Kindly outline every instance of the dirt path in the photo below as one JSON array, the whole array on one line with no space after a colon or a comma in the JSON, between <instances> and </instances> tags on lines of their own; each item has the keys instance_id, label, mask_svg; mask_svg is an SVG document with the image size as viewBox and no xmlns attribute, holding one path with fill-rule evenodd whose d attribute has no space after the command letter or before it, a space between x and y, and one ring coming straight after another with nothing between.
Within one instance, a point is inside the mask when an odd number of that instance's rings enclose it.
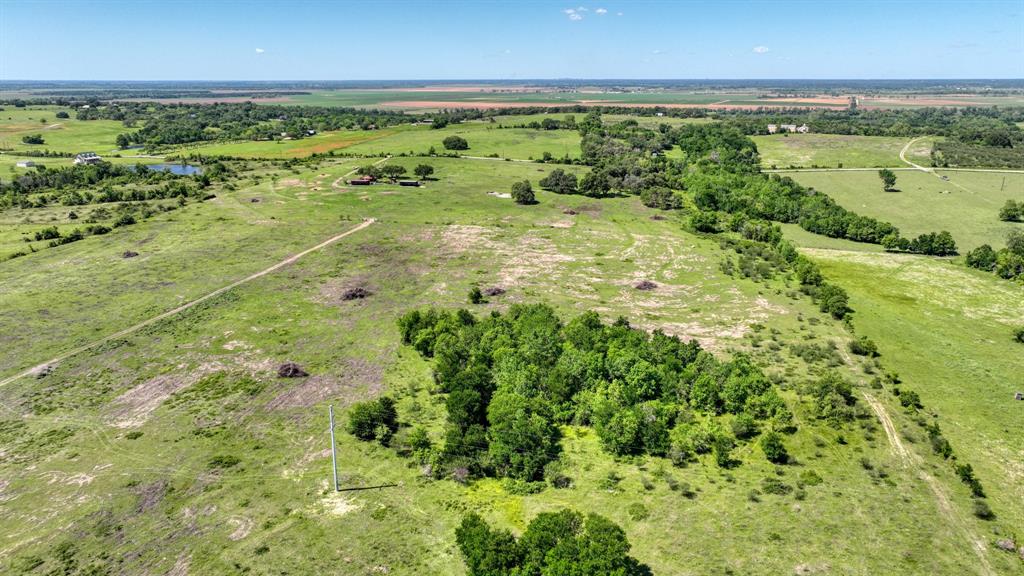
<instances>
[{"instance_id":1,"label":"dirt path","mask_svg":"<svg viewBox=\"0 0 1024 576\"><path fill-rule=\"evenodd\" d=\"M911 468L921 480L925 482L933 494L941 515L953 526L958 529L970 544L979 560L978 571L984 576L992 576L996 575L986 556L986 545L984 540L975 534L963 516L953 505L945 489L940 482L923 468L924 463L920 457L906 448L884 406L878 399L864 391L863 396L882 424L893 452L905 467Z\"/></svg>"},{"instance_id":2,"label":"dirt path","mask_svg":"<svg viewBox=\"0 0 1024 576\"><path fill-rule=\"evenodd\" d=\"M761 171L768 173L782 173L805 172L839 172L876 171L882 167L867 168L857 167L855 168L803 168L781 169L766 169ZM982 172L1012 174L1024 174L1024 170L1002 169L968 168L940 168L939 170L946 172ZM893 171L918 171L918 168L904 167L888 167Z\"/></svg>"},{"instance_id":3,"label":"dirt path","mask_svg":"<svg viewBox=\"0 0 1024 576\"><path fill-rule=\"evenodd\" d=\"M908 142L899 153L900 160L916 169L924 172L933 173L932 169L926 168L906 159L905 155L911 146L916 142L926 137L924 136L915 138Z\"/></svg>"},{"instance_id":4,"label":"dirt path","mask_svg":"<svg viewBox=\"0 0 1024 576\"><path fill-rule=\"evenodd\" d=\"M49 366L86 351L107 342L130 334L150 325L177 314L235 288L264 276L293 263L305 256L330 245L373 224L377 220L369 218L353 228L332 237L308 249L291 256L274 265L177 307L105 337L75 348L47 361L19 373L0 380L0 387L5 386L23 377L37 373Z\"/></svg>"}]
</instances>

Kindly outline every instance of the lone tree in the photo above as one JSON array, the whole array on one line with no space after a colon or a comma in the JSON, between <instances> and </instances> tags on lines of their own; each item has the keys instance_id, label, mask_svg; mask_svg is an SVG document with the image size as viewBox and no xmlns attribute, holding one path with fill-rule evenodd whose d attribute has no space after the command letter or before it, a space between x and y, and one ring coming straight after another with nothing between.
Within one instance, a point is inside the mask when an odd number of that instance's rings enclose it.
<instances>
[{"instance_id":1,"label":"lone tree","mask_svg":"<svg viewBox=\"0 0 1024 576\"><path fill-rule=\"evenodd\" d=\"M414 173L419 179L424 180L428 179L434 172L433 166L425 164L418 164L414 169Z\"/></svg>"},{"instance_id":2,"label":"lone tree","mask_svg":"<svg viewBox=\"0 0 1024 576\"><path fill-rule=\"evenodd\" d=\"M37 145L45 144L42 135L38 134L28 135L22 137L22 142L26 144Z\"/></svg>"},{"instance_id":3,"label":"lone tree","mask_svg":"<svg viewBox=\"0 0 1024 576\"><path fill-rule=\"evenodd\" d=\"M451 135L453 136L446 137L442 143L446 150L465 150L469 149L469 144L465 139L459 136Z\"/></svg>"},{"instance_id":4,"label":"lone tree","mask_svg":"<svg viewBox=\"0 0 1024 576\"><path fill-rule=\"evenodd\" d=\"M536 203L535 196L531 184L527 179L513 184L511 192L512 197L516 203L525 205Z\"/></svg>"},{"instance_id":5,"label":"lone tree","mask_svg":"<svg viewBox=\"0 0 1024 576\"><path fill-rule=\"evenodd\" d=\"M878 171L879 178L882 180L883 186L883 190L887 192L894 190L897 178L895 174L892 170L885 168Z\"/></svg>"}]
</instances>

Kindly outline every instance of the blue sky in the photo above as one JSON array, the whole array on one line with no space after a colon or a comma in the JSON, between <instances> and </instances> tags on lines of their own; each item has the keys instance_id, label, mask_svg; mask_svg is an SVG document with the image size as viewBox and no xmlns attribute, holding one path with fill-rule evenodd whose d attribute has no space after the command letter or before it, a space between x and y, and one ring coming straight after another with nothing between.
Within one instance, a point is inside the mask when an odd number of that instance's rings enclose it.
<instances>
[{"instance_id":1,"label":"blue sky","mask_svg":"<svg viewBox=\"0 0 1024 576\"><path fill-rule=\"evenodd\" d=\"M597 78L1024 78L1024 0L969 1L639 2L425 2L255 1L181 0L38 2L0 0L0 79L241 80L482 79Z\"/></svg>"}]
</instances>

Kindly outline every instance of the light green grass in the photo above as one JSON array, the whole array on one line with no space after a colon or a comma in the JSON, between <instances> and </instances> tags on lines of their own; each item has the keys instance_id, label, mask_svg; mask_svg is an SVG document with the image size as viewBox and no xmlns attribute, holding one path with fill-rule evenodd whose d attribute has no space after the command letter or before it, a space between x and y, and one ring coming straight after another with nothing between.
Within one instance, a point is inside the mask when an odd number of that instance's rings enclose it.
<instances>
[{"instance_id":1,"label":"light green grass","mask_svg":"<svg viewBox=\"0 0 1024 576\"><path fill-rule=\"evenodd\" d=\"M25 108L5 107L0 113L0 148L8 150L28 150L41 151L46 150L75 153L86 151L92 151L104 156L117 150L115 142L117 135L128 131L121 122L106 120L96 120L82 121L75 119L75 111L64 107L46 106L30 106ZM40 134L44 139L44 145L30 145L22 143L22 136ZM67 119L59 119L54 116L59 111L69 112L71 117Z\"/></svg>"},{"instance_id":2,"label":"light green grass","mask_svg":"<svg viewBox=\"0 0 1024 576\"><path fill-rule=\"evenodd\" d=\"M104 553L124 559L119 570L165 572L177 565L196 573L259 571L366 573L463 574L452 531L465 511L476 510L502 527L519 530L538 512L564 506L606 514L624 527L637 557L659 574L781 574L807 567L850 574L966 573L976 561L967 542L943 518L928 488L892 456L881 429L870 420L839 433L816 423L794 393L812 370L786 351L792 344L847 340L843 327L823 315L783 277L762 284L725 276L718 265L726 253L715 241L686 234L676 218L655 221L636 198L592 199L538 192L538 205L522 206L487 194L527 177L535 182L549 166L484 160L401 158L389 162L435 164L437 179L418 189L381 185L356 189L330 186L358 162L336 159L307 171L264 174L262 182L113 233L0 264L3 375L241 278L372 216L378 223L299 261L183 314L62 363L46 378L21 380L0 390L4 413L27 427L7 434L17 461L0 460L5 516L0 553L4 565L36 554L54 568L54 546L69 540L84 564ZM417 305L460 306L471 286L503 286L509 292L475 309L479 314L517 302L548 301L566 317L591 308L608 320L624 314L637 326L697 338L722 356L746 350L782 382L800 430L785 441L801 464L775 470L751 444L736 451L743 465L725 474L707 460L676 470L659 458L617 462L600 452L594 434L569 428L563 443L575 488L514 497L489 480L465 486L423 479L420 470L387 450L338 434L343 486L397 486L327 497L326 403L335 403L342 424L349 403L384 391L397 397L403 420L426 423L439 440L444 398L435 393L428 363L399 345L395 316ZM764 477L779 477L790 486L808 468L825 478L801 499L768 495L747 499ZM168 389L192 386L199 376L223 371L223 384L176 405L159 402ZM969 505L965 490L927 454L960 511ZM306 380L277 379L273 371L284 360L297 361L314 375ZM246 376L259 383L254 393L215 399L213 394ZM207 462L220 454L242 459L235 468L211 472ZM694 500L669 489L662 472L694 488ZM69 426L72 437L43 445L41 432ZM373 292L366 300L343 301L340 292L358 285ZM860 464L862 457L888 472L888 481L875 480ZM634 522L625 511L636 502L648 507L650 519ZM598 488L611 470L623 476L619 492ZM631 286L641 278L656 281L659 289L640 293ZM991 553L994 566L1007 570L1012 559ZM140 404L142 390L157 395L154 405ZM118 258L126 247L139 251L137 259ZM897 424L911 434L906 418L896 413Z\"/></svg>"},{"instance_id":3,"label":"light green grass","mask_svg":"<svg viewBox=\"0 0 1024 576\"><path fill-rule=\"evenodd\" d=\"M897 137L861 136L807 133L809 134L784 134L753 136L762 160L762 166L782 168L797 167L843 167L847 168L864 167L901 167L906 165L899 159L899 153L910 139ZM930 143L926 146L930 150Z\"/></svg>"},{"instance_id":4,"label":"light green grass","mask_svg":"<svg viewBox=\"0 0 1024 576\"><path fill-rule=\"evenodd\" d=\"M1024 436L1021 402L1013 400L1013 394L1022 388L1020 376L1022 345L1012 341L1012 329L1024 324L1024 286L946 261L916 256L856 253L828 250L813 250L808 253L823 266L825 276L849 290L858 333L866 335L879 344L886 365L900 374L906 385L919 393L925 406L941 415L938 422L962 459L974 467L995 509L1000 510L1009 525L1024 526L1024 449L1018 440Z\"/></svg>"},{"instance_id":5,"label":"light green grass","mask_svg":"<svg viewBox=\"0 0 1024 576\"><path fill-rule=\"evenodd\" d=\"M999 221L998 212L1007 199L1024 200L1024 174L948 171L936 171L940 175L950 178L947 182L933 174L916 171L897 171L897 192L883 192L877 173L873 171L855 172L805 172L788 174L800 183L826 193L846 208L861 214L889 221L898 226L904 236L911 237L927 232L947 230L954 236L961 253L985 243L999 247L1005 245L1006 233L1022 225Z\"/></svg>"}]
</instances>

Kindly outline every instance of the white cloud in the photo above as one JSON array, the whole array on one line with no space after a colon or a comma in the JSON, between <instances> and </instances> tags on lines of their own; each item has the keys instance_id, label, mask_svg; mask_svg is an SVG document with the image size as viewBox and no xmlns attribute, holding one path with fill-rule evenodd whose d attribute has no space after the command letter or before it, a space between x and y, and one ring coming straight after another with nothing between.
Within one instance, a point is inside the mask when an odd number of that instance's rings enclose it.
<instances>
[{"instance_id":1,"label":"white cloud","mask_svg":"<svg viewBox=\"0 0 1024 576\"><path fill-rule=\"evenodd\" d=\"M255 51L256 54L262 54L266 51L262 48L256 48Z\"/></svg>"},{"instance_id":2,"label":"white cloud","mask_svg":"<svg viewBox=\"0 0 1024 576\"><path fill-rule=\"evenodd\" d=\"M769 52L769 48L764 46L755 46L752 51L757 54L764 54Z\"/></svg>"},{"instance_id":3,"label":"white cloud","mask_svg":"<svg viewBox=\"0 0 1024 576\"><path fill-rule=\"evenodd\" d=\"M595 11L596 14L603 15L607 14L608 10L603 8L597 8Z\"/></svg>"},{"instance_id":4,"label":"white cloud","mask_svg":"<svg viewBox=\"0 0 1024 576\"><path fill-rule=\"evenodd\" d=\"M652 51L653 56L654 55L661 55L665 53L663 50L659 49L656 49Z\"/></svg>"},{"instance_id":5,"label":"white cloud","mask_svg":"<svg viewBox=\"0 0 1024 576\"><path fill-rule=\"evenodd\" d=\"M562 11L568 16L569 20L576 21L582 20L583 16L580 12L586 10L583 8L576 8L578 9L569 8Z\"/></svg>"},{"instance_id":6,"label":"white cloud","mask_svg":"<svg viewBox=\"0 0 1024 576\"><path fill-rule=\"evenodd\" d=\"M616 15L621 17L622 15L623 17L623 12L617 12Z\"/></svg>"}]
</instances>

